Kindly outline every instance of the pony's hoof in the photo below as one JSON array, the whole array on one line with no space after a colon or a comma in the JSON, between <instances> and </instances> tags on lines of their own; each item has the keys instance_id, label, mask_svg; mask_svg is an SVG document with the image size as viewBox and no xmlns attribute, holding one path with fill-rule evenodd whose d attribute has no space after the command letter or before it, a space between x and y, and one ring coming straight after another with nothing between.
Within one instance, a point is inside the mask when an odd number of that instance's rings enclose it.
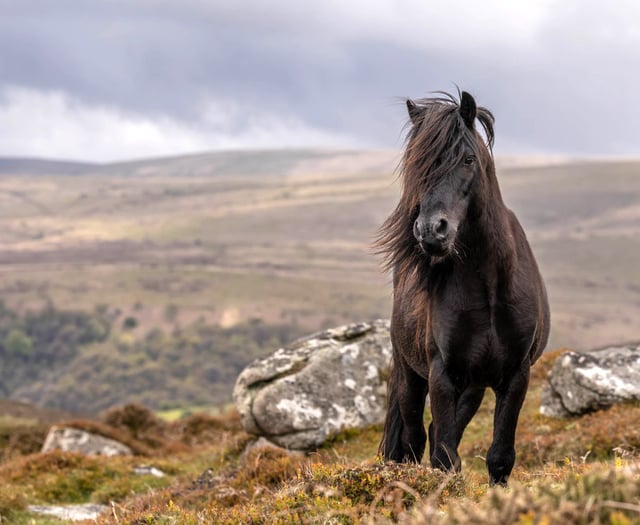
<instances>
[{"instance_id":1,"label":"pony's hoof","mask_svg":"<svg viewBox=\"0 0 640 525\"><path fill-rule=\"evenodd\" d=\"M461 471L461 460L457 453L449 450L441 446L436 451L431 458L431 463L433 468L436 468L446 472L452 472L457 473Z\"/></svg>"},{"instance_id":2,"label":"pony's hoof","mask_svg":"<svg viewBox=\"0 0 640 525\"><path fill-rule=\"evenodd\" d=\"M492 476L490 476L489 485L491 487L498 486L503 487L507 487L508 483L508 476L503 476L495 478Z\"/></svg>"}]
</instances>

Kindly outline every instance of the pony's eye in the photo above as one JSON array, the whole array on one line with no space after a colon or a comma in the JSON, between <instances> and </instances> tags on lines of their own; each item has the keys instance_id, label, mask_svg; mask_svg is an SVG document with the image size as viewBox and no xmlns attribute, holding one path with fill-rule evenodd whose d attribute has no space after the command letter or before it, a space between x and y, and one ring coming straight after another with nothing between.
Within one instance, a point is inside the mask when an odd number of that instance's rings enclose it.
<instances>
[{"instance_id":1,"label":"pony's eye","mask_svg":"<svg viewBox=\"0 0 640 525\"><path fill-rule=\"evenodd\" d=\"M464 161L464 165L466 166L470 166L476 161L476 157L472 155L469 155L465 157Z\"/></svg>"}]
</instances>

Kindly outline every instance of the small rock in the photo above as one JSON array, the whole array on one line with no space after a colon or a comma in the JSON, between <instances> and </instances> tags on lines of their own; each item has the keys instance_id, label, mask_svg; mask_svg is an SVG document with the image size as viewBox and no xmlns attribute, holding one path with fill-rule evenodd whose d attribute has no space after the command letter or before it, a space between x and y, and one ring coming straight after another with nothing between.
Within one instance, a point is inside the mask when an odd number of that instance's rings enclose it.
<instances>
[{"instance_id":1,"label":"small rock","mask_svg":"<svg viewBox=\"0 0 640 525\"><path fill-rule=\"evenodd\" d=\"M568 352L559 356L549 374L547 385L543 388L540 411L544 415L555 417L563 417L582 414L608 407L616 403L640 399L640 344L618 347L612 347L586 353Z\"/></svg>"},{"instance_id":2,"label":"small rock","mask_svg":"<svg viewBox=\"0 0 640 525\"><path fill-rule=\"evenodd\" d=\"M49 431L42 448L42 453L54 450L60 450L70 452L77 452L86 455L116 456L121 455L132 455L132 450L127 446L117 441L81 430L73 428L53 426Z\"/></svg>"},{"instance_id":3,"label":"small rock","mask_svg":"<svg viewBox=\"0 0 640 525\"><path fill-rule=\"evenodd\" d=\"M156 477L162 478L166 475L163 471L155 467L151 466L142 465L134 468L134 473L137 475L150 475Z\"/></svg>"},{"instance_id":4,"label":"small rock","mask_svg":"<svg viewBox=\"0 0 640 525\"><path fill-rule=\"evenodd\" d=\"M102 513L110 509L107 506L95 504L80 504L76 505L54 506L32 505L27 506L27 510L32 513L53 516L62 520L71 521L94 520Z\"/></svg>"},{"instance_id":5,"label":"small rock","mask_svg":"<svg viewBox=\"0 0 640 525\"><path fill-rule=\"evenodd\" d=\"M221 482L225 478L215 475L214 469L207 468L201 475L192 482L192 489L200 489L211 488L217 483Z\"/></svg>"}]
</instances>

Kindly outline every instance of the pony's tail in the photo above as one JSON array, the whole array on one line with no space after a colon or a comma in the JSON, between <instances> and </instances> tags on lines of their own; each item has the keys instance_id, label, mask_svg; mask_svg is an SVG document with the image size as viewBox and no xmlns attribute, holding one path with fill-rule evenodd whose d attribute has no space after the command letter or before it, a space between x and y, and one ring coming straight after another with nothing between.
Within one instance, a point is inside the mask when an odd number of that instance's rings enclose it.
<instances>
[{"instance_id":1,"label":"pony's tail","mask_svg":"<svg viewBox=\"0 0 640 525\"><path fill-rule=\"evenodd\" d=\"M378 455L385 461L389 461L402 462L404 458L403 447L401 440L404 426L403 420L401 416L399 399L397 394L400 380L401 369L392 362L390 376L388 381L387 390L387 408L382 436L378 451Z\"/></svg>"}]
</instances>

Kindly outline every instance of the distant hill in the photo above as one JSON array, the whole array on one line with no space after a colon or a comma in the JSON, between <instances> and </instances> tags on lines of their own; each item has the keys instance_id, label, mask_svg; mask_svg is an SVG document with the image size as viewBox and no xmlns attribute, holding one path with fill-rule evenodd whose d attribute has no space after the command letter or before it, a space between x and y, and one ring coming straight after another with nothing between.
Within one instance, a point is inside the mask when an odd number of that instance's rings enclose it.
<instances>
[{"instance_id":1,"label":"distant hill","mask_svg":"<svg viewBox=\"0 0 640 525\"><path fill-rule=\"evenodd\" d=\"M24 158L0 157L0 175L22 175L26 174L35 175L58 175L62 174L71 175L77 175L98 169L100 165L96 164L68 161L28 158Z\"/></svg>"},{"instance_id":2,"label":"distant hill","mask_svg":"<svg viewBox=\"0 0 640 525\"><path fill-rule=\"evenodd\" d=\"M391 286L370 246L377 229L396 204L399 190L395 172L400 151L287 150L283 151L229 151L98 165L19 160L32 168L7 176L11 160L0 160L0 297L13 311L26 313L51 303L60 309L111 312L113 321L108 339L96 346L88 345L6 396L77 410L119 401L152 401L158 406L228 402L235 371L254 356L270 351L282 340L335 325L390 315ZM498 157L498 176L505 201L520 217L545 277L552 308L551 348L563 346L585 349L640 339L640 160L569 159L558 157Z\"/></svg>"},{"instance_id":3,"label":"distant hill","mask_svg":"<svg viewBox=\"0 0 640 525\"><path fill-rule=\"evenodd\" d=\"M396 152L381 151L293 149L291 150L260 150L224 151L105 163L89 163L72 161L29 158L0 157L0 174L65 175L94 174L100 173L115 176L142 176L157 175L184 176L222 176L227 177L276 176L295 172L297 168L307 169L310 164L326 161L333 163L340 158L348 159L351 167L354 159L358 159L358 169L362 169L372 159L388 158ZM337 165L333 171L341 171Z\"/></svg>"}]
</instances>

